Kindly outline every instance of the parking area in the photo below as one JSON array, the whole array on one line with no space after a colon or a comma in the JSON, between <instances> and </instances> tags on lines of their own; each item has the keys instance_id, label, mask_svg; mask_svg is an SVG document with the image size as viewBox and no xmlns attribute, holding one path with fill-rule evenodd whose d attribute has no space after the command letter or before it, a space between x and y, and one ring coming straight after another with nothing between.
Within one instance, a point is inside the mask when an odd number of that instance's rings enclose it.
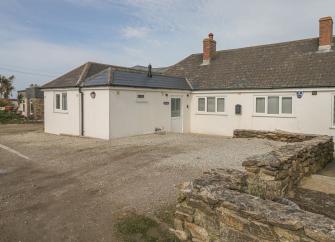
<instances>
[{"instance_id":1,"label":"parking area","mask_svg":"<svg viewBox=\"0 0 335 242\"><path fill-rule=\"evenodd\" d=\"M226 167L241 169L241 161L249 156L266 152L281 144L265 140L234 139L220 136L189 134L144 135L107 141L95 139L55 135L43 133L43 125L0 125L0 241L113 241L113 228L114 218L123 211L132 210L142 214L149 214L158 209L174 204L176 200L176 185L200 175L202 172L211 168Z\"/></svg>"}]
</instances>

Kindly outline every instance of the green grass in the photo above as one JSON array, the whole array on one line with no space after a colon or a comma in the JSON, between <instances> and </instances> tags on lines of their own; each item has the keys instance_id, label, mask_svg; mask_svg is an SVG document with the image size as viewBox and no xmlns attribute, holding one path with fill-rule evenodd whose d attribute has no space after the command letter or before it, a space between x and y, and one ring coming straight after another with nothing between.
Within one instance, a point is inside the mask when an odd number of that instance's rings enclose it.
<instances>
[{"instance_id":1,"label":"green grass","mask_svg":"<svg viewBox=\"0 0 335 242\"><path fill-rule=\"evenodd\" d=\"M11 111L6 111L0 110L0 124L20 123L23 123L25 120L26 119L22 116Z\"/></svg>"},{"instance_id":2,"label":"green grass","mask_svg":"<svg viewBox=\"0 0 335 242\"><path fill-rule=\"evenodd\" d=\"M179 240L173 235L168 230L168 229L152 219L142 215L132 214L128 214L128 215L120 219L115 226L118 233L123 241L130 242L178 242Z\"/></svg>"}]
</instances>

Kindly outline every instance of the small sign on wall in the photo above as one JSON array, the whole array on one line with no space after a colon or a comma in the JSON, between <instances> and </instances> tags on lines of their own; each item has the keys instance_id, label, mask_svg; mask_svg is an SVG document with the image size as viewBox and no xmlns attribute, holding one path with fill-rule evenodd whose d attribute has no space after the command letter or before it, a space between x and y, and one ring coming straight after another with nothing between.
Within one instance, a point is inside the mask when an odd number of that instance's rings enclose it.
<instances>
[{"instance_id":1,"label":"small sign on wall","mask_svg":"<svg viewBox=\"0 0 335 242\"><path fill-rule=\"evenodd\" d=\"M168 101L164 101L163 104L165 105L169 105L169 102Z\"/></svg>"}]
</instances>

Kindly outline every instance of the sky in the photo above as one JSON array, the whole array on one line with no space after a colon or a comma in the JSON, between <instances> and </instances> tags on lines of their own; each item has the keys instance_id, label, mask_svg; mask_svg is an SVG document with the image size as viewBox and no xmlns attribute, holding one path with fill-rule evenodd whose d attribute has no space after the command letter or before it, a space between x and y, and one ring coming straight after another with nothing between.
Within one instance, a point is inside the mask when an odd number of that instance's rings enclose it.
<instances>
[{"instance_id":1,"label":"sky","mask_svg":"<svg viewBox=\"0 0 335 242\"><path fill-rule=\"evenodd\" d=\"M214 34L214 38L217 42L217 50L236 48L294 40L318 36L318 18L326 16L335 17L335 0L329 0L180 0L0 0L0 75L12 75L16 77L14 83L16 91L26 88L31 84L37 84L41 85L88 61L92 61L123 66L146 65L151 63L153 67L160 67L172 65L193 53L200 53L202 49L202 41L210 31Z\"/></svg>"}]
</instances>

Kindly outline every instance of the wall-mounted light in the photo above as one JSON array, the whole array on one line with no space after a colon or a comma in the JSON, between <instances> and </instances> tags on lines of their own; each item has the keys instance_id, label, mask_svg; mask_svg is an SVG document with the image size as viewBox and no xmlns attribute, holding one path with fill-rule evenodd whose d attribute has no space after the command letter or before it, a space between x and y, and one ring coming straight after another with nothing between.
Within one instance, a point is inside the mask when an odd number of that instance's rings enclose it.
<instances>
[{"instance_id":1,"label":"wall-mounted light","mask_svg":"<svg viewBox=\"0 0 335 242\"><path fill-rule=\"evenodd\" d=\"M168 97L168 94L166 92L165 96Z\"/></svg>"},{"instance_id":2,"label":"wall-mounted light","mask_svg":"<svg viewBox=\"0 0 335 242\"><path fill-rule=\"evenodd\" d=\"M96 93L94 91L90 93L91 98L94 99L96 97Z\"/></svg>"}]
</instances>

